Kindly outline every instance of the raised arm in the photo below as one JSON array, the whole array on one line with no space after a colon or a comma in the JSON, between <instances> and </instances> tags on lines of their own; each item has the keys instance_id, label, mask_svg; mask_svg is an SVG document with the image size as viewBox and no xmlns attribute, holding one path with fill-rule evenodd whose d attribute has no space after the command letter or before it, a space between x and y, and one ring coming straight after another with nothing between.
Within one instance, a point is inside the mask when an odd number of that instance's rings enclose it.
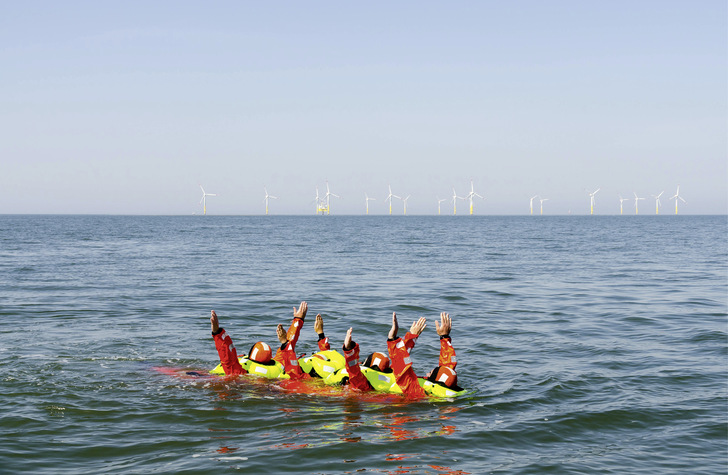
<instances>
[{"instance_id":1,"label":"raised arm","mask_svg":"<svg viewBox=\"0 0 728 475\"><path fill-rule=\"evenodd\" d=\"M226 375L246 374L247 370L243 369L239 362L236 349L230 336L226 333L224 329L219 326L219 320L216 312L212 309L210 319L212 334L219 357L224 371Z\"/></svg>"},{"instance_id":2,"label":"raised arm","mask_svg":"<svg viewBox=\"0 0 728 475\"><path fill-rule=\"evenodd\" d=\"M439 360L439 366L445 366L454 370L457 364L456 353L451 341L450 332L452 328L452 324L451 319L448 313L442 312L440 315L441 320L439 323L436 319L436 329L437 333L440 337L441 346Z\"/></svg>"},{"instance_id":3,"label":"raised arm","mask_svg":"<svg viewBox=\"0 0 728 475\"><path fill-rule=\"evenodd\" d=\"M364 375L363 375L359 366L359 346L352 338L352 328L349 328L344 339L343 349L346 363L346 369L349 376L349 385L353 388L362 391L368 391L373 389L372 387Z\"/></svg>"},{"instance_id":4,"label":"raised arm","mask_svg":"<svg viewBox=\"0 0 728 475\"><path fill-rule=\"evenodd\" d=\"M397 338L398 328L398 323L397 319L396 312L393 312L392 319L392 325L390 330L388 334L388 340L394 340Z\"/></svg>"},{"instance_id":5,"label":"raised arm","mask_svg":"<svg viewBox=\"0 0 728 475\"><path fill-rule=\"evenodd\" d=\"M314 325L314 329L318 336L318 346L320 351L330 350L329 339L325 336L324 332L324 328L323 319L321 314L317 314L315 318Z\"/></svg>"}]
</instances>

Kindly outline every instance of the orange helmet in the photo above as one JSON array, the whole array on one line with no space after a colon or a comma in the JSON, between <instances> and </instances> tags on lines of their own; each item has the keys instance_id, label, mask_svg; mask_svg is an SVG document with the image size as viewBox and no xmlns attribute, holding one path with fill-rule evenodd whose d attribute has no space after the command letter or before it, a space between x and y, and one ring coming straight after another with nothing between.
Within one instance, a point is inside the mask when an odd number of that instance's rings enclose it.
<instances>
[{"instance_id":1,"label":"orange helmet","mask_svg":"<svg viewBox=\"0 0 728 475\"><path fill-rule=\"evenodd\" d=\"M270 362L272 357L272 354L270 346L264 342L261 341L254 344L251 348L249 354L249 359L259 363L266 364Z\"/></svg>"},{"instance_id":2,"label":"orange helmet","mask_svg":"<svg viewBox=\"0 0 728 475\"><path fill-rule=\"evenodd\" d=\"M444 366L440 366L433 371L429 379L433 382L441 383L445 385L446 387L451 388L457 384L457 375L456 371L448 367Z\"/></svg>"},{"instance_id":3,"label":"orange helmet","mask_svg":"<svg viewBox=\"0 0 728 475\"><path fill-rule=\"evenodd\" d=\"M388 357L382 353L374 352L367 359L363 365L381 372L387 372L390 366L390 362Z\"/></svg>"}]
</instances>

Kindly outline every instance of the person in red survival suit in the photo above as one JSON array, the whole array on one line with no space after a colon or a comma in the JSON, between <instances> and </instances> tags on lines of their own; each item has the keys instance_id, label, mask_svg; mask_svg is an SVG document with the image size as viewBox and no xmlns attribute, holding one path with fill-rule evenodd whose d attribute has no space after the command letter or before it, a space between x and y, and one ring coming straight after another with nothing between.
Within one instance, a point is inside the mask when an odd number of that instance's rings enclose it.
<instances>
[{"instance_id":1,"label":"person in red survival suit","mask_svg":"<svg viewBox=\"0 0 728 475\"><path fill-rule=\"evenodd\" d=\"M413 323L409 331L404 338L397 338L398 326L396 313L393 313L392 326L388 335L388 349L392 367L394 371L397 384L406 396L413 398L421 398L427 395L418 383L416 375L412 367L412 363L410 354L418 337L426 327L426 319L421 317ZM457 388L457 376L455 369L457 362L455 351L450 339L451 321L449 313L441 312L441 322L436 321L436 330L440 338L441 345L439 361L439 366L426 375L426 379L436 383L445 385L450 388Z\"/></svg>"},{"instance_id":2,"label":"person in red survival suit","mask_svg":"<svg viewBox=\"0 0 728 475\"><path fill-rule=\"evenodd\" d=\"M345 359L345 367L349 376L345 378L343 384L348 384L351 388L362 391L370 391L374 389L361 371L359 364L359 357L360 349L358 344L352 340L352 334L353 328L349 328L346 334L342 348ZM381 353L376 352L369 355L363 365L381 372L392 372L389 368L389 358ZM323 318L318 313L314 325L314 329L318 335L318 345L320 351L330 350L329 339L324 334Z\"/></svg>"},{"instance_id":3,"label":"person in red survival suit","mask_svg":"<svg viewBox=\"0 0 728 475\"><path fill-rule=\"evenodd\" d=\"M247 372L240 364L238 358L237 351L230 337L223 328L219 327L219 320L216 312L212 309L210 318L212 334L219 357L224 371L226 375L234 375L247 374ZM271 347L264 342L257 342L251 349L250 359L263 364L269 364L271 360Z\"/></svg>"},{"instance_id":4,"label":"person in red survival suit","mask_svg":"<svg viewBox=\"0 0 728 475\"><path fill-rule=\"evenodd\" d=\"M308 376L300 367L297 356L295 352L295 347L299 337L306 315L308 307L307 302L303 300L298 309L293 306L293 320L287 332L283 330L283 325L279 324L276 329L278 338L281 345L276 352L274 359L284 366L284 370L293 380L300 379Z\"/></svg>"},{"instance_id":5,"label":"person in red survival suit","mask_svg":"<svg viewBox=\"0 0 728 475\"><path fill-rule=\"evenodd\" d=\"M275 361L280 362L284 367L284 371L290 375L292 379L301 379L304 375L299 366L295 353L295 347L307 310L307 304L304 300L298 309L293 308L294 318L288 333L283 330L283 326L279 324L276 330L281 346L277 352L275 358L271 358L272 354L270 346L264 342L257 342L251 347L248 358L261 364L268 365ZM210 320L213 337L223 369L226 375L234 375L247 374L246 370L240 365L236 349L231 338L219 324L219 319L213 309Z\"/></svg>"}]
</instances>

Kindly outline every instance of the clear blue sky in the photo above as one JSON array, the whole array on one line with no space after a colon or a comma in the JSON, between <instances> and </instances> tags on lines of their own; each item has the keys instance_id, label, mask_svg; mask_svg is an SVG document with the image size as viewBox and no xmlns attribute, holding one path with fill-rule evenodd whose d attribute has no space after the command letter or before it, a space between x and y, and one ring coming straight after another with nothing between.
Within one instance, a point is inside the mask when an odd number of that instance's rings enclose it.
<instances>
[{"instance_id":1,"label":"clear blue sky","mask_svg":"<svg viewBox=\"0 0 728 475\"><path fill-rule=\"evenodd\" d=\"M486 200L476 202L476 214L526 214L531 195L543 195L547 214L588 214L590 201L584 189L602 189L596 196L597 214L619 213L618 194L649 198L640 202L640 214L655 213L651 195L664 190L662 213L675 212L669 200L678 184L686 201L681 214L728 213L728 13L725 1L577 1L375 2L187 2L180 1L70 2L3 1L0 5L0 177L0 213L201 214L199 183L220 196L207 200L210 214L263 214L263 186L280 198L270 204L273 214L313 214L315 187L324 188L326 180L342 199L332 202L332 213L363 214L365 192L379 200L369 203L373 213L383 214L388 183L396 194L409 195L408 214L436 213L436 196L465 195L471 179Z\"/></svg>"}]
</instances>

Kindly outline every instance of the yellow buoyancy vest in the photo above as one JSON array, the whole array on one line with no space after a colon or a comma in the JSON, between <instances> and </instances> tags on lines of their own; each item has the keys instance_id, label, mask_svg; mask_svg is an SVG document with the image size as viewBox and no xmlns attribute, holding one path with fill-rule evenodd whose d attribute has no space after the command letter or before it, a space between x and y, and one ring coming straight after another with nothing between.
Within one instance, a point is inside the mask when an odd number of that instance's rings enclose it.
<instances>
[{"instance_id":1,"label":"yellow buoyancy vest","mask_svg":"<svg viewBox=\"0 0 728 475\"><path fill-rule=\"evenodd\" d=\"M270 379L288 379L289 375L285 374L283 365L272 360L272 364L264 365L251 360L244 356L239 358L239 361L242 367L250 374ZM225 374L221 364L218 364L215 368L210 371L211 374Z\"/></svg>"},{"instance_id":2,"label":"yellow buoyancy vest","mask_svg":"<svg viewBox=\"0 0 728 475\"><path fill-rule=\"evenodd\" d=\"M391 393L401 392L395 382L394 373L384 373L364 366L360 366L360 370L375 391ZM344 378L349 376L347 369L343 368L335 373L331 374L325 378L324 383L330 385L334 385L341 384Z\"/></svg>"},{"instance_id":3,"label":"yellow buoyancy vest","mask_svg":"<svg viewBox=\"0 0 728 475\"><path fill-rule=\"evenodd\" d=\"M445 398L450 397L456 397L466 393L467 392L465 389L455 390L447 387L441 384L434 383L430 381L423 378L418 378L418 382L425 392L429 395L435 397L441 397Z\"/></svg>"},{"instance_id":4,"label":"yellow buoyancy vest","mask_svg":"<svg viewBox=\"0 0 728 475\"><path fill-rule=\"evenodd\" d=\"M304 372L310 374L312 369L322 378L324 379L345 367L345 357L335 350L325 350L303 358L299 358L299 365Z\"/></svg>"}]
</instances>

